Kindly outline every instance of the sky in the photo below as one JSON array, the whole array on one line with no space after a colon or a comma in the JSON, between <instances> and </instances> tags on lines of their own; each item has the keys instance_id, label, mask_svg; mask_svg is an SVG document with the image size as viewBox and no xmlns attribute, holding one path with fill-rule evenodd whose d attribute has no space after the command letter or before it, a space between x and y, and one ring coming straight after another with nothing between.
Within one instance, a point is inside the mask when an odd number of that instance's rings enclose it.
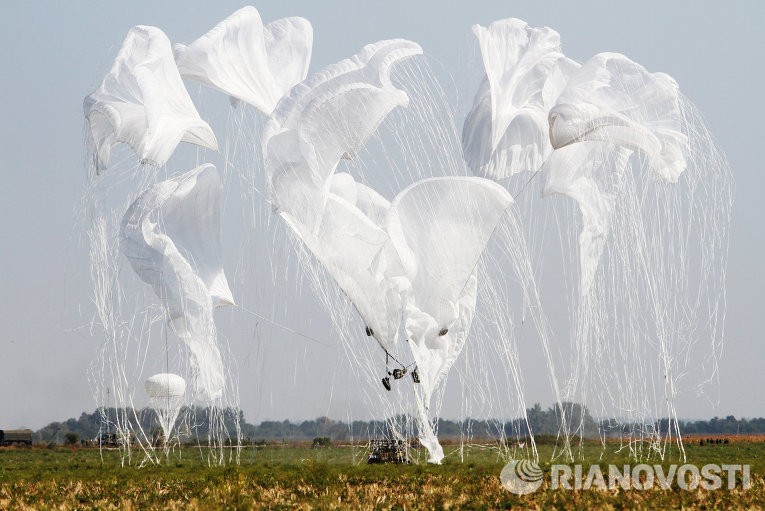
<instances>
[{"instance_id":1,"label":"sky","mask_svg":"<svg viewBox=\"0 0 765 511\"><path fill-rule=\"evenodd\" d=\"M0 335L0 428L40 427L96 408L89 372L101 341L88 331L88 319L81 311L90 305L87 256L75 217L84 185L82 101L108 69L127 31L137 23L161 27L173 42L191 42L242 5L238 2L82 2L17 2L4 6L0 27L0 93L0 153L4 157L3 185L0 189L0 268L0 320L5 327ZM761 2L646 1L638 3L594 1L566 2L515 2L391 1L300 1L254 2L265 22L285 16L305 16L315 28L311 72L356 52L366 43L399 36L419 42L431 62L454 76L468 68L476 48L469 27L508 17L520 17L533 26L550 26L561 34L565 54L579 61L604 50L623 53L652 71L663 71L676 78L684 94L697 105L730 162L736 185L728 271L726 341L719 368L719 403L690 398L679 405L680 416L692 418L733 415L747 417L765 415L765 340L762 325L765 247L761 222L765 174L760 153L764 108L761 98L765 72L761 51L765 46L765 5ZM323 370L344 353L341 349L322 346L278 328L232 344L233 357L238 361L241 406L249 420L312 418L323 414L341 418L358 405L359 396L340 396L348 378ZM297 332L310 330L317 339L332 336L327 319L306 289L296 308L281 319ZM312 366L294 389L279 375L296 373L302 363ZM530 388L526 401L551 405L549 396ZM459 91L469 102L475 90Z\"/></svg>"}]
</instances>

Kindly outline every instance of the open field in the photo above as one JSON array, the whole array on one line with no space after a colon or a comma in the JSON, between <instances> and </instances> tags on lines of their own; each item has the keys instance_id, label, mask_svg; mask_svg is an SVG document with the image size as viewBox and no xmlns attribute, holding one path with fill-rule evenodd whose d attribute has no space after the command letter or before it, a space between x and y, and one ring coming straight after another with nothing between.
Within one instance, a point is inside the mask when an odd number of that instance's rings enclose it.
<instances>
[{"instance_id":1,"label":"open field","mask_svg":"<svg viewBox=\"0 0 765 511\"><path fill-rule=\"evenodd\" d=\"M546 481L538 491L526 496L513 495L500 486L499 475L504 463L492 448L445 445L446 458L443 466L430 466L422 462L408 466L367 465L365 448L350 446L316 449L288 444L243 448L239 466L208 467L203 459L207 452L189 448L173 453L163 466L121 466L119 452L114 450L47 448L0 448L0 509L57 509L61 510L108 509L134 510L161 509L306 509L319 508L378 509L456 508L491 509L515 507L577 509L660 509L683 508L725 509L765 509L765 442L750 438L733 440L727 444L699 445L698 438L686 441L687 463L700 466L710 464L751 464L751 487L744 491L739 480L735 490L681 490L675 486L669 490L591 490L569 491L548 487L552 446L540 445L540 455ZM608 465L636 464L626 452L616 453L612 444L604 453L598 445L585 445L582 452L585 460L597 460L606 474ZM662 462L649 459L646 463L667 466L678 461L675 452ZM585 474L591 463L583 462ZM132 462L142 459L139 453Z\"/></svg>"}]
</instances>

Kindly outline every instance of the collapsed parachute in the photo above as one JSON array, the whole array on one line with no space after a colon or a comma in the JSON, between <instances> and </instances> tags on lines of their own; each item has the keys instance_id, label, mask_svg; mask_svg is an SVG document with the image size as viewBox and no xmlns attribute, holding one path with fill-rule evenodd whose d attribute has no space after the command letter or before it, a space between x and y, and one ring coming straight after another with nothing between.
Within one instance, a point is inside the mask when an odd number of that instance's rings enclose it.
<instances>
[{"instance_id":1,"label":"collapsed parachute","mask_svg":"<svg viewBox=\"0 0 765 511\"><path fill-rule=\"evenodd\" d=\"M324 203L329 180L341 158L352 158L385 118L395 107L408 105L408 95L390 82L390 73L393 65L405 58L423 53L419 46L407 40L387 40L365 46L359 54L324 68L293 88L280 102L270 120L263 137L263 146L267 161L266 172L270 197L276 210L290 212L297 220L312 229L318 228L317 220Z\"/></svg>"},{"instance_id":2,"label":"collapsed parachute","mask_svg":"<svg viewBox=\"0 0 765 511\"><path fill-rule=\"evenodd\" d=\"M464 345L476 306L476 265L491 233L512 199L504 188L489 181L471 177L446 177L418 181L400 193L390 205L370 188L355 182L349 174L334 174L317 233L308 231L288 213L282 212L282 216L321 263L352 302L366 323L368 334L375 337L388 355L398 343L398 330L403 312L410 348L414 357L418 376L416 393L421 443L430 451L430 462L440 463L443 453L429 419L431 397L436 389L445 382L448 371ZM380 226L384 214L384 228Z\"/></svg>"},{"instance_id":3,"label":"collapsed parachute","mask_svg":"<svg viewBox=\"0 0 765 511\"><path fill-rule=\"evenodd\" d=\"M595 56L574 73L549 114L551 141L556 150L545 165L547 180L544 194L559 193L569 196L578 203L582 216L582 227L579 235L580 255L580 293L583 297L589 290L602 253L609 228L609 218L619 187L619 182L628 168L632 150L641 152L656 175L673 184L687 166L688 138L683 131L683 116L677 83L668 75L661 73L648 73L643 67L620 54L603 53Z\"/></svg>"},{"instance_id":4,"label":"collapsed parachute","mask_svg":"<svg viewBox=\"0 0 765 511\"><path fill-rule=\"evenodd\" d=\"M217 140L210 127L201 119L186 90L176 67L168 38L160 29L149 26L136 26L130 30L112 67L96 91L85 98L83 108L88 123L90 136L87 142L95 149L97 170L104 170L108 165L112 146L121 142L129 144L142 163L164 165L181 141L189 142L214 150L218 149Z\"/></svg>"},{"instance_id":5,"label":"collapsed parachute","mask_svg":"<svg viewBox=\"0 0 765 511\"><path fill-rule=\"evenodd\" d=\"M189 45L176 44L175 55L181 76L202 82L231 96L233 102L242 101L252 105L268 116L280 99L296 84L305 78L311 58L313 34L311 24L303 18L296 17L279 19L264 26L257 10L250 5L237 11L217 25L209 32Z\"/></svg>"},{"instance_id":6,"label":"collapsed parachute","mask_svg":"<svg viewBox=\"0 0 765 511\"><path fill-rule=\"evenodd\" d=\"M661 442L661 435L651 430L654 417L670 417L670 426L679 437L674 404L677 380L688 373L693 347L700 338L709 339L711 357L698 357L696 364L713 364L722 339L720 323L724 310L725 249L731 204L731 173L699 115L680 92L677 83L665 73L651 73L621 54L599 53L581 66L561 55L558 34L546 28L530 28L518 20L500 20L486 28L473 27L480 46L485 75L463 127L463 155L473 173L500 181L522 170L536 170L544 180L542 195L562 194L576 201L582 221L553 209L561 234L563 264L579 262L578 295L570 295L571 361L564 398L594 405L587 393L604 380L620 392L600 397L601 414L628 417L629 428L648 428L653 442ZM518 203L532 250L542 251L539 232L547 215L535 202L526 195ZM657 384L648 373L650 363L659 363L665 379ZM573 233L578 234L578 258L566 252ZM532 181L521 179L518 196ZM664 395L649 404L646 395ZM509 179L506 184L514 188L520 183ZM652 359L651 348L659 354Z\"/></svg>"},{"instance_id":7,"label":"collapsed parachute","mask_svg":"<svg viewBox=\"0 0 765 511\"><path fill-rule=\"evenodd\" d=\"M602 142L583 142L555 150L542 167L542 172L546 179L543 191L544 196L558 193L569 197L577 202L582 217L582 225L579 237L580 295L584 296L589 292L609 233L610 217L628 168L631 150Z\"/></svg>"},{"instance_id":8,"label":"collapsed parachute","mask_svg":"<svg viewBox=\"0 0 765 511\"><path fill-rule=\"evenodd\" d=\"M561 54L559 34L547 27L531 28L523 21L511 18L494 22L487 28L475 24L473 31L479 41L485 72L485 76L463 128L463 148L466 161L475 174L498 180L524 170L539 170L547 177L543 194L561 193L576 200L582 214L583 225L579 236L580 254L580 293L585 295L590 288L608 232L608 220L620 179L628 165L632 151L642 151L656 175L673 183L686 166L688 140L681 127L683 119L678 87L673 79L662 73L650 73L623 55L611 53L598 54L582 66ZM580 144L588 140L601 143ZM579 147L567 147L579 143Z\"/></svg>"},{"instance_id":9,"label":"collapsed parachute","mask_svg":"<svg viewBox=\"0 0 765 511\"><path fill-rule=\"evenodd\" d=\"M519 172L537 170L552 150L548 136L547 115L567 81L579 65L562 55L559 34L548 27L530 27L521 20L511 18L493 22L486 28L475 24L472 29L480 45L485 75L474 100L474 104L463 125L463 149L466 162L474 174L496 180L508 177Z\"/></svg>"},{"instance_id":10,"label":"collapsed parachute","mask_svg":"<svg viewBox=\"0 0 765 511\"><path fill-rule=\"evenodd\" d=\"M281 216L311 251L348 297L364 320L369 332L386 351L392 351L398 342L398 329L401 318L401 292L406 283L397 277L400 273L398 258L384 229L363 212L358 201L329 192L318 230L313 232L287 212L282 212ZM361 194L365 194L384 208L388 202L363 184L352 182ZM337 174L334 178L350 176L346 174Z\"/></svg>"},{"instance_id":11,"label":"collapsed parachute","mask_svg":"<svg viewBox=\"0 0 765 511\"><path fill-rule=\"evenodd\" d=\"M406 40L390 40L365 46L359 54L325 68L294 88L279 103L264 134L263 148L267 155L266 171L272 203L289 225L315 254L354 303L381 344L389 347L395 344L396 330L391 323L394 319L385 304L389 299L389 289L371 290L365 283L380 285L388 263L385 259L387 237L381 225L368 217L355 206L359 194L380 211L387 209L387 201L370 189L354 181L351 176L330 178L343 155L355 154L391 110L408 102L407 94L391 85L389 74L394 63L404 58L421 53L419 46ZM344 197L329 192L332 184Z\"/></svg>"},{"instance_id":12,"label":"collapsed parachute","mask_svg":"<svg viewBox=\"0 0 765 511\"><path fill-rule=\"evenodd\" d=\"M222 268L220 226L220 179L214 165L206 164L175 178L158 183L142 193L125 214L120 229L121 249L140 279L151 285L164 307L173 332L184 341L190 350L196 388L206 399L214 400L221 396L224 384L224 373L213 316L215 306L233 305L234 301Z\"/></svg>"},{"instance_id":13,"label":"collapsed parachute","mask_svg":"<svg viewBox=\"0 0 765 511\"><path fill-rule=\"evenodd\" d=\"M688 136L682 130L684 119L678 85L671 77L663 73L650 73L641 66L623 55L614 53L601 53L591 58L573 75L549 113L550 139L556 149L578 142L596 140L618 145L643 153L653 171L660 177L669 182L676 182L687 166Z\"/></svg>"},{"instance_id":14,"label":"collapsed parachute","mask_svg":"<svg viewBox=\"0 0 765 511\"><path fill-rule=\"evenodd\" d=\"M418 181L400 193L391 207L383 197L346 174L333 175L340 158L352 158L393 108L409 103L406 93L392 86L389 75L392 64L401 59L421 52L418 46L408 41L394 40L367 45L356 57L332 65L295 87L278 105L264 137L271 198L279 213L318 259L355 306L365 322L368 334L374 336L388 355L396 346L405 296L406 328L422 382L422 391L417 395L421 442L429 449L431 462L439 463L444 454L433 432L428 415L431 394L443 380L464 343L476 303L474 268L491 232L512 199L502 187L477 178L447 178Z\"/></svg>"},{"instance_id":15,"label":"collapsed parachute","mask_svg":"<svg viewBox=\"0 0 765 511\"><path fill-rule=\"evenodd\" d=\"M505 211L513 203L512 198L504 188L490 181L473 177L446 177L426 179L415 183L401 192L392 203L386 223L388 232L400 258L410 284L404 313L405 327L421 381L417 387L420 440L430 453L430 463L440 463L444 454L430 423L431 397L440 384L444 383L449 370L464 346L475 311L477 287L476 268L480 257L492 233Z\"/></svg>"}]
</instances>

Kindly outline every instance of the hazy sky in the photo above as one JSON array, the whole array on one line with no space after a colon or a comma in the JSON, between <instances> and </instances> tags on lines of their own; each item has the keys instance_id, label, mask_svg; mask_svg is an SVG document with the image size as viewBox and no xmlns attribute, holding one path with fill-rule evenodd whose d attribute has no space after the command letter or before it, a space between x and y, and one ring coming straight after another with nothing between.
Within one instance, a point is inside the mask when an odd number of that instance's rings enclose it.
<instances>
[{"instance_id":1,"label":"hazy sky","mask_svg":"<svg viewBox=\"0 0 765 511\"><path fill-rule=\"evenodd\" d=\"M82 137L82 101L108 69L127 31L136 24L158 25L175 42L190 42L245 3L235 2L140 2L17 2L4 5L0 28L1 53L0 144L4 165L0 202L2 225L0 319L4 326L0 341L0 428L26 426L34 428L96 408L86 370L95 359L100 340L80 327L88 321L77 314L78 306L88 304L87 254L79 244L73 216L84 184ZM762 137L765 30L765 4L759 1L729 3L689 1L583 2L325 1L284 2L254 2L264 21L295 15L306 17L314 26L312 71L352 54L368 42L400 36L419 42L430 59L455 75L465 70L474 51L470 25L507 17L520 17L534 26L547 25L560 32L565 53L580 62L601 51L622 52L651 70L671 74L701 111L730 161L737 185L731 234L726 345L720 365L720 404L716 408L703 399L689 398L678 405L681 416L765 416L765 345L763 331L765 246L762 223L765 176L761 155ZM324 414L342 418L358 397L339 397L342 379L329 378L320 367L343 355L342 349L328 348L277 332L270 336L261 332L255 341L232 342L232 351L239 362L241 404L249 420L310 418ZM309 327L317 338L330 335L326 320L306 289L299 313L284 316L297 331ZM293 390L278 375L298 368L298 359L306 363L319 382L315 389L309 378ZM529 389L527 401L551 405L547 394ZM460 91L469 102L475 91Z\"/></svg>"}]
</instances>

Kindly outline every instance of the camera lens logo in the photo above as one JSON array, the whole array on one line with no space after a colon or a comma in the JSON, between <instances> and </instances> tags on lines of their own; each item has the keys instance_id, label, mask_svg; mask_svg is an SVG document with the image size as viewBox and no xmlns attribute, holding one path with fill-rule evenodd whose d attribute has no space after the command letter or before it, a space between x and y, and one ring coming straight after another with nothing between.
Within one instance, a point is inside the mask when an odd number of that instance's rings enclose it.
<instances>
[{"instance_id":1,"label":"camera lens logo","mask_svg":"<svg viewBox=\"0 0 765 511\"><path fill-rule=\"evenodd\" d=\"M534 492L541 486L543 478L543 473L538 464L528 460L511 461L501 470L500 479L503 487L509 491L517 495L525 495Z\"/></svg>"}]
</instances>

